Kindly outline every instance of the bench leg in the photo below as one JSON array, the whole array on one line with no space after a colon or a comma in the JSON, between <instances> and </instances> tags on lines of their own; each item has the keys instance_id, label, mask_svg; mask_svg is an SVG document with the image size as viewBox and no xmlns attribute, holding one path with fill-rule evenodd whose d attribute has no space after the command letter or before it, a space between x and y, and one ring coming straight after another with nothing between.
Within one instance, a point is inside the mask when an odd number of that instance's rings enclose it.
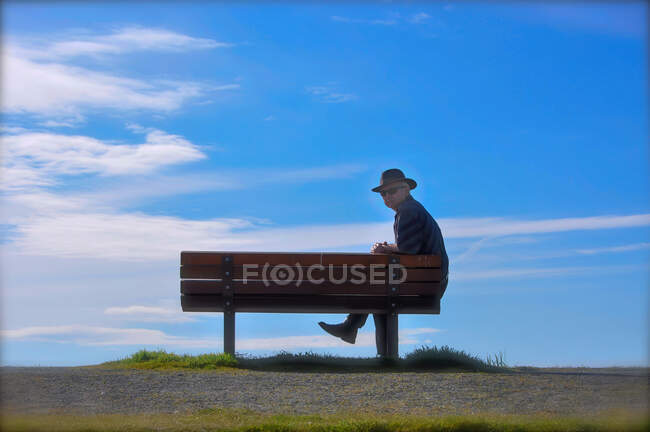
<instances>
[{"instance_id":1,"label":"bench leg","mask_svg":"<svg viewBox=\"0 0 650 432\"><path fill-rule=\"evenodd\" d=\"M386 354L387 358L394 359L398 359L399 357L398 327L398 314L387 313L386 316Z\"/></svg>"},{"instance_id":2,"label":"bench leg","mask_svg":"<svg viewBox=\"0 0 650 432\"><path fill-rule=\"evenodd\" d=\"M231 311L224 311L224 352L234 355L235 353L235 312Z\"/></svg>"}]
</instances>

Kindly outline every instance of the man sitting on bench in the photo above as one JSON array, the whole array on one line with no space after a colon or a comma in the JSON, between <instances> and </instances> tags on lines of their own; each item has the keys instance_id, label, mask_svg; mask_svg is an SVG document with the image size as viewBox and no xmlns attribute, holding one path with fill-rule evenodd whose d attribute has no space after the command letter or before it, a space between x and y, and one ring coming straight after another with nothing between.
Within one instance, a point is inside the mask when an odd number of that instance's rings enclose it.
<instances>
[{"instance_id":1,"label":"man sitting on bench","mask_svg":"<svg viewBox=\"0 0 650 432\"><path fill-rule=\"evenodd\" d=\"M394 226L395 243L390 245L386 242L373 244L370 252L374 254L388 253L440 255L442 276L441 285L441 296L444 292L448 283L448 260L441 231L437 223L422 205L410 195L410 190L415 188L418 184L413 180L405 177L404 173L398 169L390 169L383 172L380 179L380 185L371 190L380 193L386 206L396 211ZM325 331L351 344L355 344L358 329L365 324L368 314L349 314L345 321L339 324L327 324L323 322L318 323ZM376 330L376 337L377 355L382 357L386 356L386 335L385 316L380 314L373 314Z\"/></svg>"}]
</instances>

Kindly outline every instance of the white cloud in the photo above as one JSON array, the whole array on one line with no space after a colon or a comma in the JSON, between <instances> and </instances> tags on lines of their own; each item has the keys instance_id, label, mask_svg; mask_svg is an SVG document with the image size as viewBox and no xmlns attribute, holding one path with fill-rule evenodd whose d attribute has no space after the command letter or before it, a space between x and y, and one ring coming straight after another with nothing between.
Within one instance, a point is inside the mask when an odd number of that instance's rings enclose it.
<instances>
[{"instance_id":1,"label":"white cloud","mask_svg":"<svg viewBox=\"0 0 650 432\"><path fill-rule=\"evenodd\" d=\"M341 16L335 15L330 17L332 21L351 24L381 25L384 26L393 26L402 23L420 24L425 22L431 18L431 15L424 12L420 12L407 17L403 17L398 13L390 13L387 18L379 19L366 19L352 18L345 16Z\"/></svg>"},{"instance_id":2,"label":"white cloud","mask_svg":"<svg viewBox=\"0 0 650 432\"><path fill-rule=\"evenodd\" d=\"M466 260L474 255L483 247L489 242L493 240L493 237L486 237L472 243L467 249L467 250L453 259L454 263L460 263Z\"/></svg>"},{"instance_id":3,"label":"white cloud","mask_svg":"<svg viewBox=\"0 0 650 432\"><path fill-rule=\"evenodd\" d=\"M32 58L51 59L56 58L89 55L112 54L122 54L141 51L160 51L174 52L196 50L202 50L233 46L233 43L227 43L205 38L196 38L163 29L136 27L125 27L107 35L79 35L69 36L52 41L41 41L37 46L32 45L26 49Z\"/></svg>"},{"instance_id":4,"label":"white cloud","mask_svg":"<svg viewBox=\"0 0 650 432\"><path fill-rule=\"evenodd\" d=\"M235 250L308 251L359 246L360 252L379 239L390 239L393 235L390 223L371 223L277 227L263 226L249 219L218 219L198 221L166 216L153 216L136 213L107 213L75 211L73 203L51 197L54 211L37 211L21 220L12 221L16 224L12 247L15 252L20 254L68 257L89 257L119 260L164 260L177 258L179 250ZM650 215L639 215L552 219L533 221L511 221L507 223L502 219L444 219L439 221L446 238L474 237L485 233L522 234L650 226ZM38 195L31 200L38 205Z\"/></svg>"},{"instance_id":5,"label":"white cloud","mask_svg":"<svg viewBox=\"0 0 650 432\"><path fill-rule=\"evenodd\" d=\"M528 268L502 268L476 271L470 270L465 271L463 270L450 272L450 278L455 281L495 279L533 277L551 277L580 274L605 274L643 269L647 270L648 266L621 265L623 266L593 266L571 267L550 267Z\"/></svg>"},{"instance_id":6,"label":"white cloud","mask_svg":"<svg viewBox=\"0 0 650 432\"><path fill-rule=\"evenodd\" d=\"M377 25L391 26L397 24L398 22L395 18L383 19L359 19L351 18L343 16L331 16L332 20L337 22L350 23Z\"/></svg>"},{"instance_id":7,"label":"white cloud","mask_svg":"<svg viewBox=\"0 0 650 432\"><path fill-rule=\"evenodd\" d=\"M393 19L376 19L368 21L371 24L380 25L391 26L397 24L397 21Z\"/></svg>"},{"instance_id":8,"label":"white cloud","mask_svg":"<svg viewBox=\"0 0 650 432\"><path fill-rule=\"evenodd\" d=\"M72 119L80 119L80 109L103 108L122 110L144 109L164 112L177 109L188 100L203 95L209 91L223 89L237 88L236 83L224 88L193 82L150 80L143 80L120 77L104 72L99 72L84 68L57 63L39 63L12 54L9 48L3 58L2 71L2 110L11 113L32 113L65 119L58 121L68 122Z\"/></svg>"},{"instance_id":9,"label":"white cloud","mask_svg":"<svg viewBox=\"0 0 650 432\"><path fill-rule=\"evenodd\" d=\"M423 12L421 12L411 16L410 21L410 22L415 23L421 23L431 18L432 17L428 14Z\"/></svg>"},{"instance_id":10,"label":"white cloud","mask_svg":"<svg viewBox=\"0 0 650 432\"><path fill-rule=\"evenodd\" d=\"M487 237L472 243L460 254L449 253L450 249L448 248L450 260L454 265L461 264L471 261L478 263L494 265L498 262L509 262L547 260L551 259L575 257L577 255L593 255L611 253L621 253L641 250L650 249L650 243L639 243L627 245L603 247L584 249L572 249L566 248L555 250L542 252L538 252L534 248L531 253L521 251L513 252L504 252L483 254L475 258L476 253L481 249L507 244L513 244L520 240L516 237ZM530 242L526 238L523 242Z\"/></svg>"},{"instance_id":11,"label":"white cloud","mask_svg":"<svg viewBox=\"0 0 650 432\"><path fill-rule=\"evenodd\" d=\"M310 86L306 87L306 91L315 97L316 100L323 103L342 103L351 101L357 99L356 95L352 93L344 93L334 90L332 86Z\"/></svg>"},{"instance_id":12,"label":"white cloud","mask_svg":"<svg viewBox=\"0 0 650 432\"><path fill-rule=\"evenodd\" d=\"M101 203L117 207L134 203L140 203L148 199L191 193L214 191L250 189L264 184L305 183L323 180L348 178L366 169L363 165L343 164L339 165L298 169L274 169L266 170L264 175L259 175L260 170L252 170L244 169L237 170L225 169L208 173L196 172L178 176L159 175L147 176L130 179L128 183L114 184L109 188L88 193L76 193L74 197L83 199L90 204L95 203Z\"/></svg>"},{"instance_id":13,"label":"white cloud","mask_svg":"<svg viewBox=\"0 0 650 432\"><path fill-rule=\"evenodd\" d=\"M350 17L338 16L331 16L331 18L333 21L349 23L362 23L366 21L364 20L356 19L348 18Z\"/></svg>"},{"instance_id":14,"label":"white cloud","mask_svg":"<svg viewBox=\"0 0 650 432\"><path fill-rule=\"evenodd\" d=\"M436 333L443 332L444 330L432 328L414 328L412 329L404 329L399 331L399 341L401 345L412 345L426 343L431 343L431 339L426 339L423 341L418 337L424 335L429 336Z\"/></svg>"},{"instance_id":15,"label":"white cloud","mask_svg":"<svg viewBox=\"0 0 650 432\"><path fill-rule=\"evenodd\" d=\"M338 338L328 335L315 335L311 336L286 336L274 338L255 338L236 340L236 346L238 350L289 350L299 348L329 348L350 347L350 344L344 342ZM400 345L409 345L421 343L417 336L424 334L430 334L442 331L441 330L429 328L419 328L415 329L405 329L399 331L399 339ZM357 336L354 346L359 347L374 347L376 344L374 332L360 332Z\"/></svg>"},{"instance_id":16,"label":"white cloud","mask_svg":"<svg viewBox=\"0 0 650 432\"><path fill-rule=\"evenodd\" d=\"M41 326L25 327L13 330L1 330L0 334L4 338L16 340L30 340L69 343L88 346L108 346L133 345L165 347L208 348L213 348L222 344L222 340L214 338L189 338L169 335L162 331L140 328L120 328L77 325L62 325L60 326ZM238 351L273 350L288 350L298 348L324 348L349 347L350 345L330 335L318 335L314 336L288 336L273 338L258 338L236 339L236 347ZM400 345L407 345L420 343L416 336L435 333L442 330L428 328L408 329L400 331ZM355 346L360 347L375 346L375 334L370 332L364 332L358 334Z\"/></svg>"},{"instance_id":17,"label":"white cloud","mask_svg":"<svg viewBox=\"0 0 650 432\"><path fill-rule=\"evenodd\" d=\"M137 133L143 133L147 135L144 144L130 145L107 142L88 137L26 132L20 135L0 137L8 150L4 159L3 182L1 188L13 192L5 197L9 209L4 216L14 220L21 215L49 213L71 208L70 203L76 203L74 208L88 212L112 212L119 206L133 204L147 199L213 190L232 190L248 188L271 183L302 183L330 179L349 178L367 169L364 165L350 164L295 169L283 168L266 170L261 177L259 169L224 169L173 176L155 173L158 168L203 158L204 154L194 145L182 137L134 124L128 124L127 128ZM108 183L104 182L98 190L48 193L43 187L56 185L64 174L88 173L115 177ZM129 175L128 179L118 176Z\"/></svg>"},{"instance_id":18,"label":"white cloud","mask_svg":"<svg viewBox=\"0 0 650 432\"><path fill-rule=\"evenodd\" d=\"M175 259L182 249L210 250L216 248L231 250L241 250L247 246L247 241L231 234L233 230L252 226L250 222L240 219L220 219L204 221L191 221L173 217L151 216L140 214L115 214L62 212L49 215L38 215L23 221L16 229L16 235L13 244L19 254L34 255L48 255L72 258L92 257L106 259L143 261Z\"/></svg>"},{"instance_id":19,"label":"white cloud","mask_svg":"<svg viewBox=\"0 0 650 432\"><path fill-rule=\"evenodd\" d=\"M83 120L82 111L90 109L137 110L142 109L167 112L177 109L189 100L200 97L212 92L239 88L239 84L218 85L194 82L154 79L137 79L119 76L108 71L105 65L102 69L76 66L70 63L73 57L84 55L111 54L123 54L136 51L184 51L198 49L207 49L229 45L209 39L196 38L160 29L126 28L109 35L103 36L80 36L65 40L31 40L29 45L23 40L15 41L4 46L2 61L2 110L11 113L28 113L47 117L45 123L54 126L71 126Z\"/></svg>"},{"instance_id":20,"label":"white cloud","mask_svg":"<svg viewBox=\"0 0 650 432\"><path fill-rule=\"evenodd\" d=\"M612 3L604 2L582 3L578 2L556 3L551 3L527 4L521 5L513 10L504 12L512 15L517 19L532 20L549 24L556 27L612 36L620 36L642 38L647 31L646 5L641 2L626 2Z\"/></svg>"},{"instance_id":21,"label":"white cloud","mask_svg":"<svg viewBox=\"0 0 650 432\"><path fill-rule=\"evenodd\" d=\"M144 261L177 260L179 250L249 250L310 251L358 247L361 252L375 241L392 237L391 225L387 223L369 223L272 227L251 218L192 220L175 217L120 212L116 204L158 195L170 195L199 190L253 187L262 183L307 182L321 179L346 178L366 168L352 164L266 172L262 177L259 172L237 171L225 172L217 176L200 174L178 178L153 177L151 182L138 178L121 188L114 188L109 192L95 191L71 194L49 192L44 188L55 183L58 176L76 174L119 175L150 172L167 165L200 159L204 156L197 147L182 137L132 124L128 128L146 135L145 143L136 145L111 144L89 137L39 133L24 133L2 137L5 154L4 187L10 189L4 198L5 208L4 223L12 225L10 245L14 253L24 255ZM499 236L646 226L650 225L650 214L535 220L516 220L505 218L450 218L438 220L446 239L483 237L460 257L460 261L478 250L487 239Z\"/></svg>"},{"instance_id":22,"label":"white cloud","mask_svg":"<svg viewBox=\"0 0 650 432\"><path fill-rule=\"evenodd\" d=\"M4 330L0 332L3 338L17 340L26 340L65 343L72 343L87 346L139 345L160 347L169 346L177 346L189 348L198 348L213 347L220 341L215 338L188 338L168 335L164 331L139 328L120 328L79 325L61 325L59 326L41 326L25 327L14 330Z\"/></svg>"},{"instance_id":23,"label":"white cloud","mask_svg":"<svg viewBox=\"0 0 650 432\"><path fill-rule=\"evenodd\" d=\"M604 253L613 253L633 251L637 250L650 249L650 243L646 242L638 243L626 245L618 246L607 247L587 249L581 249L577 250L578 253L583 254L590 255Z\"/></svg>"},{"instance_id":24,"label":"white cloud","mask_svg":"<svg viewBox=\"0 0 650 432\"><path fill-rule=\"evenodd\" d=\"M83 120L80 116L76 119L58 120L48 120L40 123L39 125L47 128L66 127L75 127Z\"/></svg>"},{"instance_id":25,"label":"white cloud","mask_svg":"<svg viewBox=\"0 0 650 432\"><path fill-rule=\"evenodd\" d=\"M29 130L25 128L17 126L14 126L0 125L0 133L4 135L16 134L26 132L30 131Z\"/></svg>"},{"instance_id":26,"label":"white cloud","mask_svg":"<svg viewBox=\"0 0 650 432\"><path fill-rule=\"evenodd\" d=\"M188 314L183 313L180 307L174 308L170 308L155 306L132 305L123 307L109 307L104 310L104 314L126 320L144 322L165 322L170 323L193 322L197 320Z\"/></svg>"},{"instance_id":27,"label":"white cloud","mask_svg":"<svg viewBox=\"0 0 650 432\"><path fill-rule=\"evenodd\" d=\"M94 173L102 175L117 175L147 173L164 166L203 159L205 155L193 144L182 137L157 130L152 130L147 133L145 142L137 145L111 144L86 136L77 136L47 133L26 133L1 137L4 154L4 170L3 188L10 190L23 189L27 187L50 185L55 183L55 176L88 173Z\"/></svg>"},{"instance_id":28,"label":"white cloud","mask_svg":"<svg viewBox=\"0 0 650 432\"><path fill-rule=\"evenodd\" d=\"M650 225L650 214L637 214L635 215L617 215L551 219L531 220L518 220L503 218L444 218L438 219L445 238L461 238L526 234L536 234L556 232L624 228L646 226Z\"/></svg>"},{"instance_id":29,"label":"white cloud","mask_svg":"<svg viewBox=\"0 0 650 432\"><path fill-rule=\"evenodd\" d=\"M286 336L274 338L249 338L236 341L236 348L238 351L245 350L289 350L299 348L326 348L349 347L350 345L335 337L328 335L315 335L313 336ZM356 347L367 347L375 345L375 335L371 333L366 332L357 334Z\"/></svg>"},{"instance_id":30,"label":"white cloud","mask_svg":"<svg viewBox=\"0 0 650 432\"><path fill-rule=\"evenodd\" d=\"M24 164L16 163L6 164L2 167L1 177L2 175L2 182L0 185L0 190L17 190L36 187L34 186L47 186L55 184L54 180L43 172L34 169L34 168Z\"/></svg>"}]
</instances>

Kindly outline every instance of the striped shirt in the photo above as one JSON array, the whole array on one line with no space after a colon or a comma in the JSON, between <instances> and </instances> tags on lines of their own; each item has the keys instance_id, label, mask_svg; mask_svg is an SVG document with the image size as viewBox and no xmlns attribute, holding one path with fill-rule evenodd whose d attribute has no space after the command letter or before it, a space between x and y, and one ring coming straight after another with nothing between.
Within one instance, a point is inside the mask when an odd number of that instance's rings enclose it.
<instances>
[{"instance_id":1,"label":"striped shirt","mask_svg":"<svg viewBox=\"0 0 650 432\"><path fill-rule=\"evenodd\" d=\"M410 195L398 206L395 216L394 228L395 242L398 248L399 252L409 254L428 254L441 255L443 280L448 273L448 257L445 249L444 242L441 231L437 223L423 206Z\"/></svg>"}]
</instances>

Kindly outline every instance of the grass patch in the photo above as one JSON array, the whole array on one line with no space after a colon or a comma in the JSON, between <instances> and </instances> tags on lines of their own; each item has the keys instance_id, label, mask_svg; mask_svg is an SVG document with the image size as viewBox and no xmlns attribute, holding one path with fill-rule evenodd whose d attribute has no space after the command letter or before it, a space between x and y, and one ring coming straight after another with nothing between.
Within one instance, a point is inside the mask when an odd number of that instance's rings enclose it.
<instances>
[{"instance_id":1,"label":"grass patch","mask_svg":"<svg viewBox=\"0 0 650 432\"><path fill-rule=\"evenodd\" d=\"M238 364L235 357L229 354L223 353L212 353L197 355L180 355L172 353L168 353L164 350L150 351L143 349L123 359L110 362L102 363L102 366L115 367L121 367L141 369L197 369L212 370L227 367L234 367Z\"/></svg>"},{"instance_id":2,"label":"grass patch","mask_svg":"<svg viewBox=\"0 0 650 432\"><path fill-rule=\"evenodd\" d=\"M347 432L379 432L390 431L413 432L530 432L535 431L582 432L647 431L650 426L650 420L646 417L620 415L615 417L582 419L546 416L481 416L421 417L374 414L368 413L352 413L333 415L310 415L262 414L246 410L224 409L209 409L193 413L175 414L101 415L78 416L66 415L40 415L26 416L4 415L0 425L3 431L21 432L26 431L74 432L87 431L167 431L272 432L322 432L326 431Z\"/></svg>"},{"instance_id":3,"label":"grass patch","mask_svg":"<svg viewBox=\"0 0 650 432\"><path fill-rule=\"evenodd\" d=\"M310 352L296 354L284 352L268 357L237 356L238 367L255 370L266 370L295 372L299 371L312 372L316 371L347 372L422 371L446 371L501 372L509 370L502 357L494 359L489 358L484 361L478 357L469 354L446 346L440 348L424 346L416 349L402 358L395 360L372 358L342 357L325 354L318 354Z\"/></svg>"},{"instance_id":4,"label":"grass patch","mask_svg":"<svg viewBox=\"0 0 650 432\"><path fill-rule=\"evenodd\" d=\"M307 372L365 372L408 371L441 371L502 372L510 370L501 356L488 357L486 360L446 346L439 348L435 347L421 346L402 358L395 360L373 358L344 357L308 352L295 354L283 351L273 356L259 357L242 354L235 356L224 354L178 355L161 350L155 351L141 350L123 359L104 363L99 366L126 368L149 369L195 369L212 370L224 368L233 368L268 371Z\"/></svg>"}]
</instances>

